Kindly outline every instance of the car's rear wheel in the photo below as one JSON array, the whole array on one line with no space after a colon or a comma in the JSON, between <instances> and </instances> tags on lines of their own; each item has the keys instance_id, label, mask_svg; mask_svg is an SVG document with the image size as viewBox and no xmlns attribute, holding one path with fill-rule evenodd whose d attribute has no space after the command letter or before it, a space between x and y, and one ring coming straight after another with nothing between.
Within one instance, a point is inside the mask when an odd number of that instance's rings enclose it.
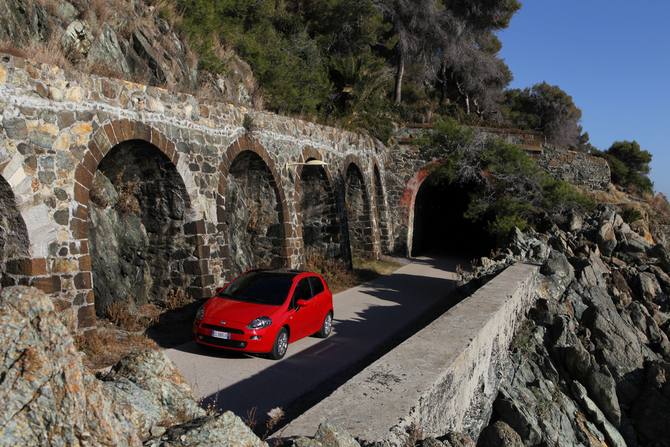
<instances>
[{"instance_id":1,"label":"car's rear wheel","mask_svg":"<svg viewBox=\"0 0 670 447\"><path fill-rule=\"evenodd\" d=\"M268 355L271 359L276 360L282 359L285 355L287 351L288 343L288 332L285 328L281 328L278 333L274 343L273 348Z\"/></svg>"},{"instance_id":2,"label":"car's rear wheel","mask_svg":"<svg viewBox=\"0 0 670 447\"><path fill-rule=\"evenodd\" d=\"M329 311L325 318L323 322L320 330L316 335L320 338L327 338L330 334L332 330L332 324L333 316L332 312Z\"/></svg>"}]
</instances>

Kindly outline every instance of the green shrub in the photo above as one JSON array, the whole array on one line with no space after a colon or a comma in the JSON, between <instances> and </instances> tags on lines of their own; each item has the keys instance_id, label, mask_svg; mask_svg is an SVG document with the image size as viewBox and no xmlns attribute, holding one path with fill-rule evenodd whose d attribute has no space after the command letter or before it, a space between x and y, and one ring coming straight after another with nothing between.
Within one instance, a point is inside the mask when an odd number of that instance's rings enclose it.
<instances>
[{"instance_id":1,"label":"green shrub","mask_svg":"<svg viewBox=\"0 0 670 447\"><path fill-rule=\"evenodd\" d=\"M586 211L591 211L596 205L595 201L580 193L576 187L563 180L551 178L543 181L541 185L542 189L542 194L544 198L543 205L548 212L554 211L558 208L573 208L578 207Z\"/></svg>"},{"instance_id":2,"label":"green shrub","mask_svg":"<svg viewBox=\"0 0 670 447\"><path fill-rule=\"evenodd\" d=\"M641 211L633 207L629 207L625 209L624 209L621 215L624 221L624 222L629 224L638 220L642 218L642 214Z\"/></svg>"}]
</instances>

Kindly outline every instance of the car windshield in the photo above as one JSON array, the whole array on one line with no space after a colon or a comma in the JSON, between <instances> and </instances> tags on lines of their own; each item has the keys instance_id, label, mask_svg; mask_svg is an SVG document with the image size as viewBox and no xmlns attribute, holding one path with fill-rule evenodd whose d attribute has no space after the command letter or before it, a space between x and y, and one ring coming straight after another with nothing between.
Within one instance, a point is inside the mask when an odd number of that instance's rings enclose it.
<instances>
[{"instance_id":1,"label":"car windshield","mask_svg":"<svg viewBox=\"0 0 670 447\"><path fill-rule=\"evenodd\" d=\"M234 300L274 305L282 305L286 300L290 291L295 274L283 272L252 271L237 278L215 296Z\"/></svg>"}]
</instances>

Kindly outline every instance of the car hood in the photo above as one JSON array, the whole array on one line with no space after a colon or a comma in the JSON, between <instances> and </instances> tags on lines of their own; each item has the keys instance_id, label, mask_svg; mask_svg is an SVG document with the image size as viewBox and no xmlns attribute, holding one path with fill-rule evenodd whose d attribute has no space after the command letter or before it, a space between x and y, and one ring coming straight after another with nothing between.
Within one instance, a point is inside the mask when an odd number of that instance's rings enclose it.
<instances>
[{"instance_id":1,"label":"car hood","mask_svg":"<svg viewBox=\"0 0 670 447\"><path fill-rule=\"evenodd\" d=\"M207 306L205 318L209 318L234 322L241 323L245 325L257 318L261 316L269 316L275 312L280 306L273 306L255 303L244 302L214 297Z\"/></svg>"}]
</instances>

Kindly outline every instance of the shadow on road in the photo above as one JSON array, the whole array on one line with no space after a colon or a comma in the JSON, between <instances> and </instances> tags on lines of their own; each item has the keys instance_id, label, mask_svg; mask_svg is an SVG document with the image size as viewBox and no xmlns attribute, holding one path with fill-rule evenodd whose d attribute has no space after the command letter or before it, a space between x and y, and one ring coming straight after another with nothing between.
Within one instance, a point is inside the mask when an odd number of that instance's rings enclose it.
<instances>
[{"instance_id":1,"label":"shadow on road","mask_svg":"<svg viewBox=\"0 0 670 447\"><path fill-rule=\"evenodd\" d=\"M296 353L302 341L289 345L289 356L276 363L259 356L203 348L193 342L174 348L180 351L232 361L247 359L267 363L256 373L205 397L201 404L203 408L219 411L231 410L243 419L256 419L255 431L261 436L266 430L267 412L276 407L282 407L285 413L282 425L288 423L327 396L363 369L423 328L459 301L454 295L456 274L438 277L420 276L404 273L393 273L334 296L335 318L333 335ZM452 260L419 258L411 260L443 272L455 272L457 262ZM338 312L338 301L356 300L357 310L349 313L345 310ZM196 371L196 376L204 376L209 371Z\"/></svg>"}]
</instances>

